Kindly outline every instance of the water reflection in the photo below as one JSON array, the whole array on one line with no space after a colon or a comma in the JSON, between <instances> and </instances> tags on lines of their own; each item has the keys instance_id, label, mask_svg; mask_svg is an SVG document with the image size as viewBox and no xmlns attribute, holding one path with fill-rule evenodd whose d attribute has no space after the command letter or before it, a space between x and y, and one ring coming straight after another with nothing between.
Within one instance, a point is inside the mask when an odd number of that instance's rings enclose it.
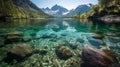
<instances>
[{"instance_id":1,"label":"water reflection","mask_svg":"<svg viewBox=\"0 0 120 67\"><path fill-rule=\"evenodd\" d=\"M120 32L119 28L120 30L120 28L119 24L110 24L104 23L100 21L91 21L87 19L74 19L60 18L56 18L54 19L20 19L22 20L18 19L17 19L12 22L0 22L0 26L1 30L3 28L8 28L8 29L12 28L16 29L14 28L18 29L17 28L21 29L19 28L23 29L24 27L24 29L29 28L34 29L32 28L36 29L35 28L39 30L41 29L48 28L53 29L55 31L65 30L63 29L71 30L81 32L109 32L118 33Z\"/></svg>"}]
</instances>

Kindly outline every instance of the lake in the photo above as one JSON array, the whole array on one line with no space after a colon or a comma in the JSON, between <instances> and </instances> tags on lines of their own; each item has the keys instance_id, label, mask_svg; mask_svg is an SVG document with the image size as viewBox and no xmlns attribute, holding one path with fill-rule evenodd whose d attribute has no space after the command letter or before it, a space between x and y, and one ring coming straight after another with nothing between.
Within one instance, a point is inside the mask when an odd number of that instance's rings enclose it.
<instances>
[{"instance_id":1,"label":"lake","mask_svg":"<svg viewBox=\"0 0 120 67\"><path fill-rule=\"evenodd\" d=\"M84 19L63 18L53 18L55 19L50 18L44 19L45 18L41 19L17 19L12 22L0 22L0 60L1 66L10 66L14 67L18 66L27 67L70 67L70 66L65 64L69 64L71 60L75 59L77 61L79 61L82 59L76 59L75 58L69 59L69 55L68 57L59 57L56 52L57 49L55 48L58 46L64 46L63 48L61 47L60 49L68 49L75 55L73 56L77 56L81 55L81 52L84 46L87 46L85 45L91 46L97 49L108 49L116 53L117 54L115 54L118 60L120 60L120 24L118 23L115 24L111 23L105 23L101 21L95 21ZM23 57L12 58L6 56L9 56L8 52L18 53L17 52L21 52L17 54ZM28 53L30 53L29 49L31 49L35 52L31 54L32 55L26 57L27 52L19 51L19 49L21 49L26 50L22 48L24 48L28 49ZM17 45L22 45L26 47L21 48L21 46L13 47ZM26 44L32 47L32 48L25 46ZM14 56L10 54L10 56L11 56L13 57ZM14 49L11 48L15 47L14 48ZM25 57L24 59L22 58Z\"/></svg>"}]
</instances>

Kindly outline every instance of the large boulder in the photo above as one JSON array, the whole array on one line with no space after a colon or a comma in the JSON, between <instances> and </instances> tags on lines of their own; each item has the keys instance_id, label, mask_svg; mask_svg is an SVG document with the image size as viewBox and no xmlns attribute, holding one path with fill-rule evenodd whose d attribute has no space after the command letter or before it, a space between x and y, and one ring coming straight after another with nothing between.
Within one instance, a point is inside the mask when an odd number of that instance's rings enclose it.
<instances>
[{"instance_id":1,"label":"large boulder","mask_svg":"<svg viewBox=\"0 0 120 67\"><path fill-rule=\"evenodd\" d=\"M9 44L15 42L20 42L18 41L22 40L23 32L15 31L16 32L11 32L7 34L6 33L5 40L5 44Z\"/></svg>"},{"instance_id":2,"label":"large boulder","mask_svg":"<svg viewBox=\"0 0 120 67\"><path fill-rule=\"evenodd\" d=\"M114 63L118 63L117 59L116 58L110 50L100 50L89 46L85 46L82 53L82 58L83 62L84 62L82 66L85 67L109 67Z\"/></svg>"},{"instance_id":3,"label":"large boulder","mask_svg":"<svg viewBox=\"0 0 120 67\"><path fill-rule=\"evenodd\" d=\"M32 49L30 45L26 44L19 44L15 46L9 51L13 54L15 54L22 57L28 56L27 55L32 53Z\"/></svg>"},{"instance_id":4,"label":"large boulder","mask_svg":"<svg viewBox=\"0 0 120 67\"><path fill-rule=\"evenodd\" d=\"M72 51L68 48L64 46L57 46L55 49L56 54L59 58L64 60L68 59L73 56L73 55Z\"/></svg>"},{"instance_id":5,"label":"large boulder","mask_svg":"<svg viewBox=\"0 0 120 67\"><path fill-rule=\"evenodd\" d=\"M31 55L33 51L33 50L29 44L18 44L14 46L13 47L10 51L9 49L9 52L7 54L7 58L6 56L5 61L9 63L10 62L14 60L12 59L18 60L16 61L21 61L22 60L26 57Z\"/></svg>"}]
</instances>

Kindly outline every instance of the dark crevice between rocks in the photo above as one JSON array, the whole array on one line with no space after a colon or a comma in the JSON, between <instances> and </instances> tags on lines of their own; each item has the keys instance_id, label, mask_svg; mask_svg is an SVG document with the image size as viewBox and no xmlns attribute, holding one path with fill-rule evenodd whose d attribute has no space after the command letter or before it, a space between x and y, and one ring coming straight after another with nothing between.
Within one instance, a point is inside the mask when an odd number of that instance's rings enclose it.
<instances>
[{"instance_id":1,"label":"dark crevice between rocks","mask_svg":"<svg viewBox=\"0 0 120 67\"><path fill-rule=\"evenodd\" d=\"M7 53L7 57L4 58L3 61L9 64L13 64L15 59L17 62L21 62L27 59L27 57L31 56L32 54L27 55L24 57L18 56L20 55L13 54L9 52Z\"/></svg>"}]
</instances>

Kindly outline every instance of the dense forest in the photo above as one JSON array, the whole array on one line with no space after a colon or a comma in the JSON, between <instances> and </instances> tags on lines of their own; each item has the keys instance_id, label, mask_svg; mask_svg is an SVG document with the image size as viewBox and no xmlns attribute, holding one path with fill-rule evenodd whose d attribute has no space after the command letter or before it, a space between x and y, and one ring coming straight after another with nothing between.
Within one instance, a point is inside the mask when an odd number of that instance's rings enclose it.
<instances>
[{"instance_id":1,"label":"dense forest","mask_svg":"<svg viewBox=\"0 0 120 67\"><path fill-rule=\"evenodd\" d=\"M75 17L81 18L85 18L94 17L92 18L100 17L106 15L120 15L120 0L99 0L99 3L95 5L89 4L92 5L92 10L88 12L84 13L80 15L75 15Z\"/></svg>"},{"instance_id":2,"label":"dense forest","mask_svg":"<svg viewBox=\"0 0 120 67\"><path fill-rule=\"evenodd\" d=\"M42 9L40 9L34 4L29 0L0 0L0 17L3 18L1 17L6 17L21 18L37 18L46 17L50 17L50 16L46 14L42 11L40 10Z\"/></svg>"}]
</instances>

